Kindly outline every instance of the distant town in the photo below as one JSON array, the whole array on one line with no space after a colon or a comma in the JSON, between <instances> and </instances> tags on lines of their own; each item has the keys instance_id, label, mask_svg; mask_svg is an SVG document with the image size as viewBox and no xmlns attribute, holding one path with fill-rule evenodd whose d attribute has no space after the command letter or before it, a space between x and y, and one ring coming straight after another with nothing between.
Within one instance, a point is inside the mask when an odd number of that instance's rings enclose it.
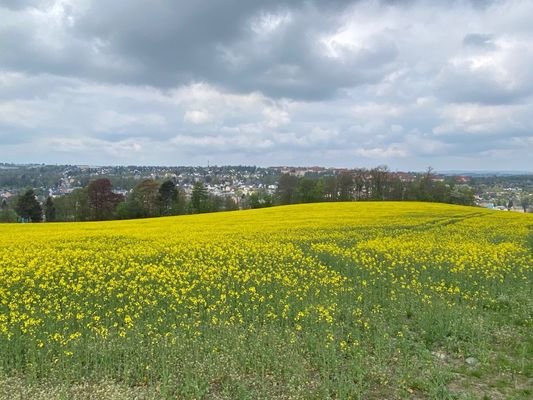
<instances>
[{"instance_id":1,"label":"distant town","mask_svg":"<svg viewBox=\"0 0 533 400\"><path fill-rule=\"evenodd\" d=\"M105 179L110 182L113 192L127 200L142 182L171 182L185 202L190 200L195 189L201 185L204 194L218 200L216 208L210 211L251 208L268 205L333 200L341 201L360 200L413 200L438 201L471 205L508 211L531 212L533 205L533 174L519 173L478 172L474 173L442 173L429 168L425 171L410 172L390 171L385 165L369 169L328 168L316 166L312 167L201 166L197 167L117 166L61 165L27 164L23 165L2 163L0 167L0 201L5 208L26 190L32 189L37 200L43 205L49 198L55 201L87 187L92 182ZM424 185L433 189L433 194L419 194ZM191 213L183 207L180 213Z\"/></svg>"}]
</instances>

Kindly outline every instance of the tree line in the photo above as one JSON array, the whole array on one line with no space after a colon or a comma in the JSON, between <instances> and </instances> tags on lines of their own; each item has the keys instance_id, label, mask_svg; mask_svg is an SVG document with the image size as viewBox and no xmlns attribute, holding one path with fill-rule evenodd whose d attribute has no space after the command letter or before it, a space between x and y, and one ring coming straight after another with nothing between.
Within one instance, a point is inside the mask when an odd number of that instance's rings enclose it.
<instances>
[{"instance_id":1,"label":"tree line","mask_svg":"<svg viewBox=\"0 0 533 400\"><path fill-rule=\"evenodd\" d=\"M106 178L91 181L87 187L74 190L70 194L53 198L48 196L41 206L33 189L28 189L14 201L13 208L4 200L1 205L0 216L0 222L38 222L99 221L107 220L144 218L185 214L202 213L238 209L236 202L232 199L222 197L209 194L203 183L199 182L195 183L190 197L185 196L184 192L176 186L174 182L168 180L161 183L155 180L147 179L140 182L125 196L114 191L111 181Z\"/></svg>"},{"instance_id":2,"label":"tree line","mask_svg":"<svg viewBox=\"0 0 533 400\"><path fill-rule=\"evenodd\" d=\"M371 169L360 169L345 171L333 176L315 178L306 176L300 177L288 174L283 175L279 178L276 200L277 204L291 204L330 201L420 201L437 202L466 205L474 205L474 195L471 189L462 185L457 185L451 180L447 182L436 180L430 168L423 174L413 179L411 175L404 175L390 172L387 167L378 167Z\"/></svg>"},{"instance_id":3,"label":"tree line","mask_svg":"<svg viewBox=\"0 0 533 400\"><path fill-rule=\"evenodd\" d=\"M114 192L111 181L106 178L98 179L89 183L87 187L75 190L70 194L55 198L47 197L42 206L31 188L18 197L12 209L5 200L1 203L0 222L83 221L93 221L142 218L223 211L250 208L260 208L278 205L332 201L426 201L468 205L474 204L473 192L468 188L456 185L452 182L441 182L434 179L431 169L415 179L403 179L400 175L390 172L385 166L371 169L361 169L346 171L336 175L321 177L306 176L300 177L286 173L279 177L277 191L272 194L263 189L239 198L238 204L234 198L218 196L209 193L203 182L195 182L189 197L169 179L161 183L151 179L141 180L126 196Z\"/></svg>"}]
</instances>

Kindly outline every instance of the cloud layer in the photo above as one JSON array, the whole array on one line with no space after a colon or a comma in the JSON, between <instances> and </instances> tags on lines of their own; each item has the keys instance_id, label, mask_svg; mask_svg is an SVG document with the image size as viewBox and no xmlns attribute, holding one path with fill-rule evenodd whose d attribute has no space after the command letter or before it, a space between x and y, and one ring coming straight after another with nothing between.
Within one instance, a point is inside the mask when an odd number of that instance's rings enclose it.
<instances>
[{"instance_id":1,"label":"cloud layer","mask_svg":"<svg viewBox=\"0 0 533 400\"><path fill-rule=\"evenodd\" d=\"M108 164L223 164L369 166L385 163L395 169L420 169L430 165L439 169L533 169L533 68L533 3L524 0L431 2L427 1L221 1L117 0L103 6L95 0L0 1L0 161Z\"/></svg>"}]
</instances>

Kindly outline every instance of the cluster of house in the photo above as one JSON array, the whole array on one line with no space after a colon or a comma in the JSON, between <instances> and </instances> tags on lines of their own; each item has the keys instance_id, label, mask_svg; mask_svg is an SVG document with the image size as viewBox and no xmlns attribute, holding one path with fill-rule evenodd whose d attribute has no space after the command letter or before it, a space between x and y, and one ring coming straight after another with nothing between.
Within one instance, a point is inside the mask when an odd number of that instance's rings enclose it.
<instances>
[{"instance_id":1,"label":"cluster of house","mask_svg":"<svg viewBox=\"0 0 533 400\"><path fill-rule=\"evenodd\" d=\"M12 197L17 194L17 192L13 190L0 190L0 201L4 199L8 200Z\"/></svg>"},{"instance_id":2,"label":"cluster of house","mask_svg":"<svg viewBox=\"0 0 533 400\"><path fill-rule=\"evenodd\" d=\"M475 196L475 204L481 207L503 211L511 211L524 212L524 207L520 204L523 192L523 188L513 187L508 188L503 188L497 191L490 191L484 192L482 196L478 195Z\"/></svg>"},{"instance_id":3,"label":"cluster of house","mask_svg":"<svg viewBox=\"0 0 533 400\"><path fill-rule=\"evenodd\" d=\"M82 166L73 174L67 169L56 187L48 189L48 196L55 197L66 195L81 187L80 182L80 171L92 180L100 177L127 176L133 182L139 182L146 179L163 180L172 180L183 192L187 196L191 196L195 182L202 182L209 194L221 197L231 197L237 202L243 197L258 191L274 194L277 188L274 180L266 177L276 172L263 168L247 167L213 167L209 168L195 167L185 167L181 168L165 167L93 167ZM127 195L131 189L116 187L114 192Z\"/></svg>"}]
</instances>

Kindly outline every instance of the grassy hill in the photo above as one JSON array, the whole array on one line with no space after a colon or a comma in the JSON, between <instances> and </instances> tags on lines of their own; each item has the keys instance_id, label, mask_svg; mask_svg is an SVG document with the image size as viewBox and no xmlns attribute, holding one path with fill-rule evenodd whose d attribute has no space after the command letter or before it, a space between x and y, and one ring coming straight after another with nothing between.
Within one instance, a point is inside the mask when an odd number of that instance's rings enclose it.
<instances>
[{"instance_id":1,"label":"grassy hill","mask_svg":"<svg viewBox=\"0 0 533 400\"><path fill-rule=\"evenodd\" d=\"M426 203L362 202L286 206L268 209L128 221L11 225L0 225L0 398L73 399L247 398L282 399L362 398L525 399L533 395L533 286L533 216L465 207Z\"/></svg>"}]
</instances>

